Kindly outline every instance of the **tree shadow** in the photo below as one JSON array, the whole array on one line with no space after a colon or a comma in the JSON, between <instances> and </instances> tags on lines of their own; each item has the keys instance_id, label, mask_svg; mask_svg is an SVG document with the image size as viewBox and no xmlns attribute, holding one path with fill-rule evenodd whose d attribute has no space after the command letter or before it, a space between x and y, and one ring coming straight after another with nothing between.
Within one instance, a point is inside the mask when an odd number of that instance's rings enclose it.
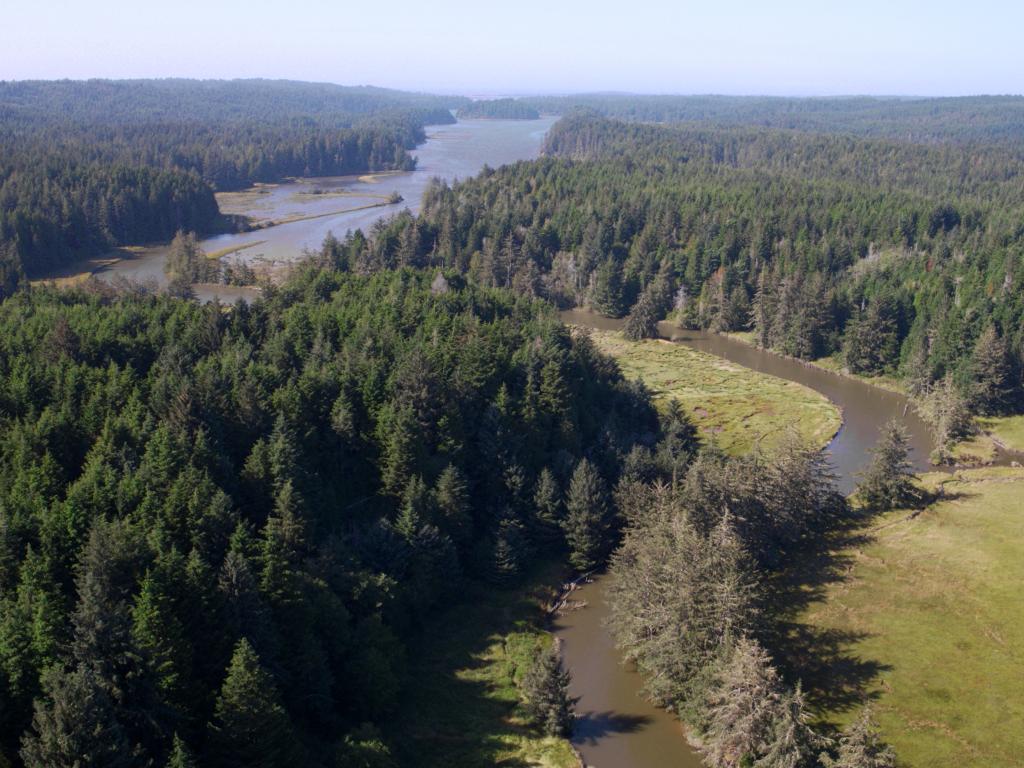
<instances>
[{"instance_id":1,"label":"tree shadow","mask_svg":"<svg viewBox=\"0 0 1024 768\"><path fill-rule=\"evenodd\" d=\"M616 713L612 711L578 713L573 729L572 740L575 744L594 745L603 738L613 734L634 733L651 723L651 718L643 715L627 715Z\"/></svg>"},{"instance_id":2,"label":"tree shadow","mask_svg":"<svg viewBox=\"0 0 1024 768\"><path fill-rule=\"evenodd\" d=\"M514 754L516 745L540 733L524 719L514 682L530 655L532 629L544 626L543 602L551 597L549 587L558 585L560 573L548 568L532 575L521 587L505 589L478 583L461 584L458 602L435 612L409 643L408 665L400 705L387 730L400 765L423 768L484 768L499 764L504 768L529 768L536 764Z\"/></svg>"},{"instance_id":3,"label":"tree shadow","mask_svg":"<svg viewBox=\"0 0 1024 768\"><path fill-rule=\"evenodd\" d=\"M850 579L855 562L855 552L873 542L872 524L876 518L871 513L851 512L824 531L808 536L798 550L789 554L790 567L766 580L764 599L765 614L770 617L762 640L772 652L780 672L791 682L800 681L808 704L815 712L843 712L860 706L878 696L876 680L892 667L877 660L863 658L856 652L860 642L870 637L869 633L820 627L807 621L807 610L827 599L829 589Z\"/></svg>"}]
</instances>

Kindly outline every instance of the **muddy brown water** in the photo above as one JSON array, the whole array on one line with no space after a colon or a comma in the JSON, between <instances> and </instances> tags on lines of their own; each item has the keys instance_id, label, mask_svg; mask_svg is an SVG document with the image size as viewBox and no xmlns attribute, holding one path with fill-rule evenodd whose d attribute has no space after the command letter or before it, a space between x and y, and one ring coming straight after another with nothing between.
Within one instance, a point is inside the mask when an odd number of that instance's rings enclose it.
<instances>
[{"instance_id":1,"label":"muddy brown water","mask_svg":"<svg viewBox=\"0 0 1024 768\"><path fill-rule=\"evenodd\" d=\"M668 713L654 707L642 699L642 678L622 662L604 622L609 612L605 600L607 577L599 576L572 595L574 600L587 602L585 608L563 614L553 628L562 641L564 661L572 673L572 695L579 698L577 709L579 717L573 740L588 766L599 768L695 768L703 762L686 741L680 724ZM843 426L827 448L842 492L849 493L856 484L856 474L865 467L882 428L892 418L900 419L908 430L916 469L927 470L932 441L926 424L915 413L904 396L761 350L730 338L705 332L681 330L668 322L660 324L659 333L663 337L718 356L760 372L801 383L824 394L843 411ZM588 311L574 310L561 313L565 323L605 330L620 330L624 321L605 318Z\"/></svg>"}]
</instances>

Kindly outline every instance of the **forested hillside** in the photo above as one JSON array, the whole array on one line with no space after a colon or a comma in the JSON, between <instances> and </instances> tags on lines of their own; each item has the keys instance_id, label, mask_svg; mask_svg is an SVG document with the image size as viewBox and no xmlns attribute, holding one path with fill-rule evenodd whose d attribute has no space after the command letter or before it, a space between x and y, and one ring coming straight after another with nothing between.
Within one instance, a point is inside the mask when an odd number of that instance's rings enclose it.
<instances>
[{"instance_id":1,"label":"forested hillside","mask_svg":"<svg viewBox=\"0 0 1024 768\"><path fill-rule=\"evenodd\" d=\"M166 81L0 82L0 268L4 291L23 273L39 274L86 252L112 246L170 239L177 230L208 232L221 224L212 190L238 189L256 182L273 182L289 176L318 176L415 167L409 151L425 139L424 124L453 122L449 108L466 101L377 89L272 81Z\"/></svg>"},{"instance_id":2,"label":"forested hillside","mask_svg":"<svg viewBox=\"0 0 1024 768\"><path fill-rule=\"evenodd\" d=\"M606 117L642 122L703 124L707 126L755 126L894 139L918 143L979 142L1019 143L1024 137L1024 96L984 96L933 98L836 97L810 98L711 95L701 96L618 94L578 94L565 96L523 98L523 102L544 112L564 115L578 109L590 110Z\"/></svg>"},{"instance_id":3,"label":"forested hillside","mask_svg":"<svg viewBox=\"0 0 1024 768\"><path fill-rule=\"evenodd\" d=\"M628 315L633 336L652 335L655 320L671 313L685 324L723 331L754 330L759 344L806 360L838 353L852 372L902 374L917 392L949 375L978 412L1004 412L1020 408L1024 317L1024 166L1016 152L994 145L918 144L768 129L653 127L576 114L559 122L547 136L547 158L500 169L452 186L437 184L427 192L421 218L398 217L370 244L352 243L363 269L381 269L403 264L439 263L464 271L480 284L505 286L567 306L588 304L609 317Z\"/></svg>"},{"instance_id":4,"label":"forested hillside","mask_svg":"<svg viewBox=\"0 0 1024 768\"><path fill-rule=\"evenodd\" d=\"M389 765L374 726L392 713L410 680L403 675L403 645L434 606L458 600L463 579L509 583L542 553L561 549L566 535L577 557L600 558L611 544L612 517L591 520L585 494L605 494L620 474L620 458L639 442L654 448L661 427L647 398L584 338L573 338L544 304L419 271L360 277L309 266L268 298L233 309L141 294L35 289L0 304L0 585L0 752L33 768L67 765L183 765L186 753L205 766Z\"/></svg>"}]
</instances>

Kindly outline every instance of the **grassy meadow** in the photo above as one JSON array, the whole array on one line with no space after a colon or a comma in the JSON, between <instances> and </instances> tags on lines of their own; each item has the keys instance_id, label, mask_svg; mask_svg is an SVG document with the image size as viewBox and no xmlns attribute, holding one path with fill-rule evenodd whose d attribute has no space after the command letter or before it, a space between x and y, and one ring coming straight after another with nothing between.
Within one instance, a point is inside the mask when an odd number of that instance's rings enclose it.
<instances>
[{"instance_id":1,"label":"grassy meadow","mask_svg":"<svg viewBox=\"0 0 1024 768\"><path fill-rule=\"evenodd\" d=\"M715 356L682 345L659 340L628 341L620 332L592 331L592 337L599 348L616 359L627 378L642 379L657 401L678 400L706 440L712 440L726 452L736 455L748 452L756 446L768 450L794 430L804 441L817 446L825 446L841 425L841 416L837 408L824 396L803 385L756 372Z\"/></svg>"},{"instance_id":2,"label":"grassy meadow","mask_svg":"<svg viewBox=\"0 0 1024 768\"><path fill-rule=\"evenodd\" d=\"M925 486L943 495L918 514L899 510L873 520L833 554L832 578L817 585L794 630L818 653L820 679L808 681L812 703L818 690L825 693L817 701L822 718L840 724L853 716L857 699L870 697L884 736L896 748L901 764L913 768L943 767L986 768L1024 764L1024 697L1021 686L1024 657L1024 602L1020 599L1024 577L1024 469L988 468L925 476Z\"/></svg>"},{"instance_id":3,"label":"grassy meadow","mask_svg":"<svg viewBox=\"0 0 1024 768\"><path fill-rule=\"evenodd\" d=\"M477 599L460 599L460 604L432 618L419 644L410 655L410 678L417 682L409 687L404 709L395 719L398 729L395 735L406 763L428 768L481 768L493 766L552 768L575 768L579 765L568 740L543 736L524 720L516 685L537 647L553 641L546 629L544 608L554 596L563 574L558 566L538 569L522 586L504 590L472 584L469 589L481 592Z\"/></svg>"},{"instance_id":4,"label":"grassy meadow","mask_svg":"<svg viewBox=\"0 0 1024 768\"><path fill-rule=\"evenodd\" d=\"M1008 449L1024 452L1024 415L1017 415L1008 417L984 418L979 420L983 429Z\"/></svg>"}]
</instances>

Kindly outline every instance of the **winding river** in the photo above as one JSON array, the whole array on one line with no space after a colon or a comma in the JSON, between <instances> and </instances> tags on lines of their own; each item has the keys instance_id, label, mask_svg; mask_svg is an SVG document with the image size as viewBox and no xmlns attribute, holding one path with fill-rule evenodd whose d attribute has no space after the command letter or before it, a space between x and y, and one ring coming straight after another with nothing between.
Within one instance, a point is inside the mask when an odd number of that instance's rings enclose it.
<instances>
[{"instance_id":1,"label":"winding river","mask_svg":"<svg viewBox=\"0 0 1024 768\"><path fill-rule=\"evenodd\" d=\"M580 698L576 707L580 717L573 738L587 765L597 768L696 768L702 765L700 757L686 742L680 725L672 716L641 699L642 678L623 663L604 624L608 611L605 599L606 577L599 577L572 595L575 600L586 601L587 608L562 614L553 628L562 640L565 663L572 672L572 695ZM892 417L902 420L909 433L916 469L926 470L932 443L927 425L914 413L905 397L862 382L772 354L727 337L696 331L686 331L668 323L661 323L659 335L761 372L801 383L824 394L843 411L844 424L827 448L842 491L849 494L856 482L856 473L865 467L882 428ZM604 318L590 312L575 310L561 313L566 323L606 330L618 330L624 321Z\"/></svg>"},{"instance_id":2,"label":"winding river","mask_svg":"<svg viewBox=\"0 0 1024 768\"><path fill-rule=\"evenodd\" d=\"M262 263L287 263L301 258L305 249L317 249L330 231L340 238L349 230L361 229L366 233L378 219L396 214L405 208L418 213L424 192L432 178L439 177L449 181L476 175L487 165L494 167L538 156L547 131L557 118L548 116L537 120L468 120L449 125L427 126L427 140L412 153L419 159L415 171L307 179L276 185L263 185L244 192L217 195L222 213L244 215L258 222L286 222L243 233L216 235L200 242L207 253L229 253L223 258L258 265ZM164 266L169 248L168 244L140 249L130 258L124 258L96 271L97 278L110 280L121 277L140 282L166 283ZM252 295L252 289L229 286L198 285L196 295L205 300L216 296L228 301ZM398 205L387 202L393 192L403 199Z\"/></svg>"},{"instance_id":3,"label":"winding river","mask_svg":"<svg viewBox=\"0 0 1024 768\"><path fill-rule=\"evenodd\" d=\"M428 128L428 140L416 150L420 164L414 172L307 180L257 188L244 193L219 196L223 211L269 222L289 221L256 231L212 237L201 242L206 251L228 253L224 258L251 263L292 261L300 258L304 249L318 247L329 231L341 237L347 230L369 229L373 223L406 207L416 213L429 180L436 176L449 180L476 175L482 168L536 157L553 118L530 121L475 120ZM580 717L573 739L588 765L598 768L697 768L702 762L685 740L680 725L673 717L647 703L640 694L642 683L637 673L623 665L605 626L604 582L600 577L573 596L587 602L587 608L562 615L554 629L562 640L565 660L573 675L572 690ZM894 416L903 420L909 431L917 467L925 469L931 445L928 429L900 395L765 352L726 337L682 330L664 323L659 330L664 337L719 356L764 373L799 382L828 396L844 413L844 425L828 447L842 490L849 493L855 482L855 473L864 467L882 426ZM168 246L148 247L97 272L101 279L124 278L165 283L163 268ZM622 324L584 311L563 312L565 322L605 329L616 329ZM250 295L251 289L204 285L196 292L202 298L233 299ZM394 191L404 199L399 205L387 202Z\"/></svg>"}]
</instances>

